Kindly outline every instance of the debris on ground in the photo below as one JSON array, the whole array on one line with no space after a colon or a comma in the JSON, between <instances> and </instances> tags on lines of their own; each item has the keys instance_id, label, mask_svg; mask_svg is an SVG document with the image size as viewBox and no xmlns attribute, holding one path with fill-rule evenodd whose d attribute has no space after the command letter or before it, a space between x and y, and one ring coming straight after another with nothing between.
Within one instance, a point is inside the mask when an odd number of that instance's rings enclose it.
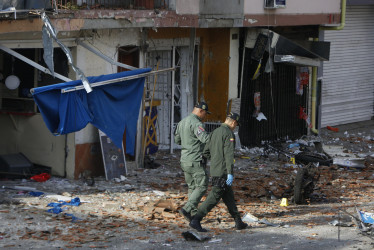
<instances>
[{"instance_id":1,"label":"debris on ground","mask_svg":"<svg viewBox=\"0 0 374 250\"><path fill-rule=\"evenodd\" d=\"M108 181L103 177L96 177L94 182L87 183L91 178L90 174L77 180L70 180L53 176L44 182L36 182L26 178L22 179L2 178L0 188L0 247L27 248L31 242L45 248L108 248L125 244L150 244L146 248L161 248L178 245L180 250L184 244L199 244L207 235L200 236L191 230L188 223L177 211L187 202L188 190L183 173L179 166L179 150L172 154L160 150L150 158L151 168L129 170L128 175L122 176L116 180ZM217 243L226 245L241 237L254 237L272 234L280 238L289 233L293 237L298 236L297 241L329 240L320 233L321 228L335 226L344 228L351 223L353 219L339 218L339 211L344 210L358 218L356 207L365 215L371 215L373 206L363 209L364 205L369 204L374 200L373 136L365 134L359 135L347 134L328 131L323 137L307 136L294 141L286 140L270 147L239 148L235 154L235 178L233 188L238 208L243 216L242 220L250 225L249 229L238 232L234 229L235 222L230 216L225 205L221 201L201 222L209 231L210 240L204 240L206 245ZM317 155L322 154L332 158L320 159L312 165L318 172L319 179L313 182L313 187L303 192L304 204L295 204L294 193L297 173L308 164L298 161L295 156L306 151ZM365 158L364 167L357 168L338 165L333 162L323 165L319 160L328 160L339 157L328 150L336 149L352 158ZM51 203L64 204L60 213L47 212ZM359 219L356 228L360 227L368 232L372 232L372 224L362 224ZM79 206L70 206L65 204L79 198L80 202ZM287 206L280 205L285 198L288 202ZM334 245L340 244L337 240Z\"/></svg>"}]
</instances>

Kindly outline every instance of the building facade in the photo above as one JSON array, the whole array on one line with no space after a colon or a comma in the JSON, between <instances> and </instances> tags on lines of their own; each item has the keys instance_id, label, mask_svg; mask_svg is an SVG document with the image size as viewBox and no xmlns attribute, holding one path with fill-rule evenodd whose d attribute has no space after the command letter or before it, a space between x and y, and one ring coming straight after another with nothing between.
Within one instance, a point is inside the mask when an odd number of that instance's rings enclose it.
<instances>
[{"instance_id":1,"label":"building facade","mask_svg":"<svg viewBox=\"0 0 374 250\"><path fill-rule=\"evenodd\" d=\"M317 1L298 0L278 1L249 0L229 1L182 0L156 1L125 1L65 0L48 2L47 1L5 1L0 12L0 45L9 49L13 52L0 51L0 68L4 81L12 74L20 78L20 87L11 90L4 83L1 87L0 142L0 154L22 153L34 163L52 167L52 174L76 179L83 171L89 169L95 174L103 174L103 169L98 131L91 125L78 132L55 137L49 132L28 91L33 88L64 81L53 77L17 57L15 53L20 54L39 65L46 66L43 60L44 56L41 13L46 13L57 32L57 39L70 49L74 64L87 76L105 75L128 69L114 65L81 45L81 41L109 59L138 68L150 67L154 70L170 68L177 69L146 78L143 108L150 104L152 99L157 110L157 141L159 149L173 150L173 129L178 121L190 112L195 102L205 100L212 112L207 121L213 127L223 121L229 108L240 112L245 121L239 133L243 145L251 146L265 140L287 136L290 128L299 130L294 136L307 133L307 119L300 119L300 107L308 115L312 113L311 94L313 69L328 59L330 46L326 43L311 43L321 37L319 31L321 26L340 26L345 0ZM69 79L79 79L57 42L53 43L55 72ZM295 95L297 78L301 68L308 73L308 82L304 88L304 95ZM137 167L141 166L137 159L141 156L143 135L139 132L137 136L138 147L133 156L128 156ZM139 112L138 131L144 131L143 112ZM269 119L258 121L253 111L261 111ZM255 105L254 94L260 92L261 108ZM262 36L266 37L266 42L260 46ZM254 132L262 136L255 138ZM315 51L313 44L319 45Z\"/></svg>"}]
</instances>

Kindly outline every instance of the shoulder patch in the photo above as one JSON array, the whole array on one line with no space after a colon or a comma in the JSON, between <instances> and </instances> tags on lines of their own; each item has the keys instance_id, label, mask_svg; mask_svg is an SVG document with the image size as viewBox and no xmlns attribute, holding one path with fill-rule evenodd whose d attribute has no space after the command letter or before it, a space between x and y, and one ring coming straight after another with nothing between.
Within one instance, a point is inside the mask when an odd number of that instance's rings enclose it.
<instances>
[{"instance_id":1,"label":"shoulder patch","mask_svg":"<svg viewBox=\"0 0 374 250\"><path fill-rule=\"evenodd\" d=\"M197 135L199 135L206 130L201 126L199 126L197 131Z\"/></svg>"}]
</instances>

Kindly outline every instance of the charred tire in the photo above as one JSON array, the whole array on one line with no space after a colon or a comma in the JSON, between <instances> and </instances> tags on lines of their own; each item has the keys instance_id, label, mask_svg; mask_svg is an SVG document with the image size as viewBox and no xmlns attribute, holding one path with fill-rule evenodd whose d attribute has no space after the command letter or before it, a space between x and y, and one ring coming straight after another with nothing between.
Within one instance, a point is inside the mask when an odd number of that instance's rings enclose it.
<instances>
[{"instance_id":1,"label":"charred tire","mask_svg":"<svg viewBox=\"0 0 374 250\"><path fill-rule=\"evenodd\" d=\"M309 153L302 153L295 155L295 160L300 163L307 164L310 162L318 162L322 165L326 166L330 166L332 164L332 160L317 154Z\"/></svg>"},{"instance_id":2,"label":"charred tire","mask_svg":"<svg viewBox=\"0 0 374 250\"><path fill-rule=\"evenodd\" d=\"M304 183L308 175L308 170L304 168L302 168L298 170L295 180L294 191L294 200L295 204L301 204L305 203L304 190Z\"/></svg>"}]
</instances>

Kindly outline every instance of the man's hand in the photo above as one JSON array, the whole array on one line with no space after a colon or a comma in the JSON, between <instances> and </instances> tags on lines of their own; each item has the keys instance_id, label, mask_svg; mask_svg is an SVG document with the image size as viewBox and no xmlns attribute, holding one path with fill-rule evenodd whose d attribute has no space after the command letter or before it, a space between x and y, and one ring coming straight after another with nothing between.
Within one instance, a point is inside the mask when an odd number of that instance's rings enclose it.
<instances>
[{"instance_id":1,"label":"man's hand","mask_svg":"<svg viewBox=\"0 0 374 250\"><path fill-rule=\"evenodd\" d=\"M227 177L226 184L229 186L231 186L233 182L234 177L232 176L234 175L228 174Z\"/></svg>"}]
</instances>

